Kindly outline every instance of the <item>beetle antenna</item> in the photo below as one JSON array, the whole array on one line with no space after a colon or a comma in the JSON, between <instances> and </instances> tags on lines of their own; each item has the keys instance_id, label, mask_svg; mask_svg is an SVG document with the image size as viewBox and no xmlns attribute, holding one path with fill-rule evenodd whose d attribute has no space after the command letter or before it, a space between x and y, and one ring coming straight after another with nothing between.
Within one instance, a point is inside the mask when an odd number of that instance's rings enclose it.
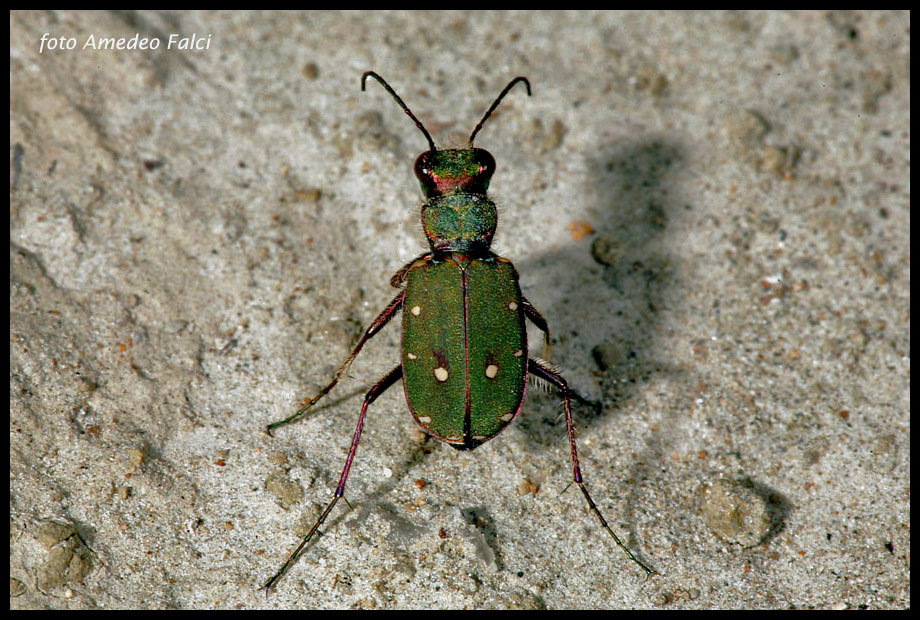
<instances>
[{"instance_id":1,"label":"beetle antenna","mask_svg":"<svg viewBox=\"0 0 920 620\"><path fill-rule=\"evenodd\" d=\"M519 82L523 82L526 87L528 96L531 96L531 89L529 81L524 77L519 76L515 78L507 85L494 102L474 129L469 139L469 147L472 148L474 139L477 134L508 92Z\"/></svg>"},{"instance_id":2,"label":"beetle antenna","mask_svg":"<svg viewBox=\"0 0 920 620\"><path fill-rule=\"evenodd\" d=\"M361 82L361 90L365 92L366 79L371 76L378 81L397 102L408 116L412 119L418 128L422 131L430 146L431 151L437 150L433 141L429 133L423 125L411 111L408 107L387 82L379 75L375 72L371 71L367 71L362 75Z\"/></svg>"}]
</instances>

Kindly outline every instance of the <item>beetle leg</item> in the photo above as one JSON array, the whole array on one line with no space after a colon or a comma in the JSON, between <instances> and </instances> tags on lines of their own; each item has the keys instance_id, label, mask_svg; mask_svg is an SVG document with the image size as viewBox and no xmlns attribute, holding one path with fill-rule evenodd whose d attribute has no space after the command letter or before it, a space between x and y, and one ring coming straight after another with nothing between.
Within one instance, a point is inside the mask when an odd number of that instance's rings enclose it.
<instances>
[{"instance_id":1,"label":"beetle leg","mask_svg":"<svg viewBox=\"0 0 920 620\"><path fill-rule=\"evenodd\" d=\"M339 381L348 370L356 357L366 342L380 331L401 309L405 298L405 291L402 291L378 316L368 328L349 356L336 372L331 382L321 390L319 394L310 399L307 403L291 416L283 420L267 425L266 430L270 436L273 429L292 422L301 416L329 392Z\"/></svg>"},{"instance_id":2,"label":"beetle leg","mask_svg":"<svg viewBox=\"0 0 920 620\"><path fill-rule=\"evenodd\" d=\"M592 407L597 411L601 410L602 406L601 402L587 398L572 388L568 388L568 392L570 397L582 404ZM548 361L541 358L534 357L530 359L545 370L559 375L560 371L552 364ZM530 373L529 377L533 379L534 383L542 386L544 391L549 391L548 384L558 387L556 383L545 381L541 381L542 377Z\"/></svg>"},{"instance_id":3,"label":"beetle leg","mask_svg":"<svg viewBox=\"0 0 920 620\"><path fill-rule=\"evenodd\" d=\"M426 252L406 264L393 275L390 281L391 286L395 288L401 288L405 280L406 276L411 269L418 261L423 260L431 255L431 252Z\"/></svg>"},{"instance_id":4,"label":"beetle leg","mask_svg":"<svg viewBox=\"0 0 920 620\"><path fill-rule=\"evenodd\" d=\"M577 454L574 425L571 410L571 397L574 393L568 386L566 380L554 369L535 359L529 359L529 371L534 375L550 383L559 389L563 394L567 430L571 447L574 481L580 488L591 509L599 519L603 527L611 535L618 546L637 564L645 571L647 578L654 572L638 559L623 543L609 525L590 495L584 483Z\"/></svg>"},{"instance_id":5,"label":"beetle leg","mask_svg":"<svg viewBox=\"0 0 920 620\"><path fill-rule=\"evenodd\" d=\"M527 299L522 297L522 303L525 316L544 334L544 349L542 354L545 359L549 360L551 356L551 351L550 334L548 324L546 320L542 315Z\"/></svg>"},{"instance_id":6,"label":"beetle leg","mask_svg":"<svg viewBox=\"0 0 920 620\"><path fill-rule=\"evenodd\" d=\"M369 389L366 395L341 477L333 498L294 552L290 556L278 572L262 587L266 590L270 590L297 559L300 553L316 533L336 504L338 500L344 496L344 490L347 478L349 474L363 428L368 406L390 387L402 378L403 374L402 366L398 366Z\"/></svg>"}]
</instances>

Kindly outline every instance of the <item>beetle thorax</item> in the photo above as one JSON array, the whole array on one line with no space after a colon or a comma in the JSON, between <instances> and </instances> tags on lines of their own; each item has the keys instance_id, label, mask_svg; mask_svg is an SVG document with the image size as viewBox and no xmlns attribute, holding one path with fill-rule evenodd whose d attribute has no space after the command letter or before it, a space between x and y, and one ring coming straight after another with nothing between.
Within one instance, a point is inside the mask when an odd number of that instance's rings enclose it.
<instances>
[{"instance_id":1,"label":"beetle thorax","mask_svg":"<svg viewBox=\"0 0 920 620\"><path fill-rule=\"evenodd\" d=\"M432 199L422 208L422 223L431 248L436 251L445 251L474 254L488 251L497 225L497 211L495 205L484 195L459 193Z\"/></svg>"},{"instance_id":2,"label":"beetle thorax","mask_svg":"<svg viewBox=\"0 0 920 620\"><path fill-rule=\"evenodd\" d=\"M416 161L415 171L428 202L422 208L422 222L425 233L433 250L476 254L488 251L497 223L497 212L494 203L488 199L486 193L495 165L494 158L483 148L434 150L423 153Z\"/></svg>"}]
</instances>

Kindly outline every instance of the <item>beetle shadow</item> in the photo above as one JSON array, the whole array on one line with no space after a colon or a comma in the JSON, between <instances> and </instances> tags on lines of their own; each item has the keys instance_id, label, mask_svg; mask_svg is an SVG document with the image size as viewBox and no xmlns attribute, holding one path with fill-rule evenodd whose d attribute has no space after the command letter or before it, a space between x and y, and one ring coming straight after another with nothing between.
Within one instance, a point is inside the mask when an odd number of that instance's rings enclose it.
<instances>
[{"instance_id":1,"label":"beetle shadow","mask_svg":"<svg viewBox=\"0 0 920 620\"><path fill-rule=\"evenodd\" d=\"M553 344L553 364L557 366L573 388L603 403L598 410L572 402L576 428L585 431L604 416L616 415L620 404L633 398L657 372L678 372L660 361L667 356L657 354L661 346L656 337L661 328L661 312L675 279L668 239L672 232L668 224L676 210L684 209L676 179L683 159L681 146L672 139L655 136L632 141L615 141L601 146L587 161L589 185L582 194L587 218L594 231L593 235L519 263L523 293L540 310L549 323ZM530 385L525 410L515 423L533 449L542 450L567 440L559 393L541 394ZM540 355L537 340L531 337L532 355ZM593 387L588 372L595 376L597 387Z\"/></svg>"}]
</instances>

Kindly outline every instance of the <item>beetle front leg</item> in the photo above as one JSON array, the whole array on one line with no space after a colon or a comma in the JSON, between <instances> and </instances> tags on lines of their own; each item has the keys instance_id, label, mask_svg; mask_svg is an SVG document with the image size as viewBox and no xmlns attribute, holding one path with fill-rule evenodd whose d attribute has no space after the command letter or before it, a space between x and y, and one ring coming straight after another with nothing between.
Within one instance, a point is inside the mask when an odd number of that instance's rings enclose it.
<instances>
[{"instance_id":1,"label":"beetle front leg","mask_svg":"<svg viewBox=\"0 0 920 620\"><path fill-rule=\"evenodd\" d=\"M534 375L550 383L559 389L563 394L567 430L570 442L574 481L580 488L591 509L599 519L602 525L613 538L617 545L637 564L645 571L647 577L655 572L639 560L619 538L609 525L590 495L584 483L577 454L574 425L571 410L571 396L575 394L568 386L566 380L555 370L534 359L529 359L529 371Z\"/></svg>"},{"instance_id":2,"label":"beetle front leg","mask_svg":"<svg viewBox=\"0 0 920 620\"><path fill-rule=\"evenodd\" d=\"M402 378L403 374L402 366L397 366L377 383L367 392L358 421L346 462L333 498L296 549L290 556L278 572L262 587L266 590L270 590L297 559L300 553L318 531L319 528L326 519L340 498L344 496L344 489L358 445L363 428L368 406L390 387Z\"/></svg>"},{"instance_id":3,"label":"beetle front leg","mask_svg":"<svg viewBox=\"0 0 920 620\"><path fill-rule=\"evenodd\" d=\"M321 390L319 394L310 399L304 406L291 416L283 420L267 425L266 430L270 436L273 429L292 422L305 413L331 390L348 370L365 343L382 329L401 309L405 298L405 291L401 291L394 299L380 314L368 328L349 356L336 372L331 382Z\"/></svg>"},{"instance_id":4,"label":"beetle front leg","mask_svg":"<svg viewBox=\"0 0 920 620\"><path fill-rule=\"evenodd\" d=\"M407 263L392 276L390 282L391 286L395 288L402 288L408 273L418 262L431 256L432 252L426 252Z\"/></svg>"}]
</instances>

